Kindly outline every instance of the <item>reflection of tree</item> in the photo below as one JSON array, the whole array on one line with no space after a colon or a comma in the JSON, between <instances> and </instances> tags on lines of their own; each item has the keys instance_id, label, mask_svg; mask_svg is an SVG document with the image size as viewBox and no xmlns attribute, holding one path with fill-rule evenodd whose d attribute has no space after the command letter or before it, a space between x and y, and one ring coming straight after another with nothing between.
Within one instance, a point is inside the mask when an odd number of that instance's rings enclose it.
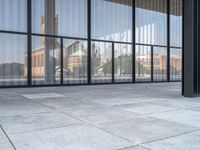
<instances>
[{"instance_id":1,"label":"reflection of tree","mask_svg":"<svg viewBox=\"0 0 200 150\"><path fill-rule=\"evenodd\" d=\"M114 68L116 74L119 69L120 71L120 75L123 74L131 74L132 72L132 56L130 55L122 55L120 56L116 58L115 57L114 63L115 61L115 65Z\"/></svg>"},{"instance_id":2,"label":"reflection of tree","mask_svg":"<svg viewBox=\"0 0 200 150\"><path fill-rule=\"evenodd\" d=\"M170 70L172 71L173 75L180 75L182 72L181 68L175 67L171 65L170 66Z\"/></svg>"},{"instance_id":3,"label":"reflection of tree","mask_svg":"<svg viewBox=\"0 0 200 150\"><path fill-rule=\"evenodd\" d=\"M150 74L150 70L149 67L145 66L142 62L138 61L136 61L136 67L137 65L136 70L136 71L138 74L139 75L146 74Z\"/></svg>"},{"instance_id":4,"label":"reflection of tree","mask_svg":"<svg viewBox=\"0 0 200 150\"><path fill-rule=\"evenodd\" d=\"M0 77L7 77L5 78L12 77L19 77L24 76L24 65L19 63L7 63L5 64L1 64L0 67Z\"/></svg>"}]
</instances>

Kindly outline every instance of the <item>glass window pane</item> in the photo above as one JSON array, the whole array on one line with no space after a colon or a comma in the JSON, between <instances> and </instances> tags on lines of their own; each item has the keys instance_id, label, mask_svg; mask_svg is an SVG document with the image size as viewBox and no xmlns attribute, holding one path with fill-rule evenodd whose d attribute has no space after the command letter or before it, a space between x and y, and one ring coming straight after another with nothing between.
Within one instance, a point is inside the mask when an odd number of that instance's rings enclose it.
<instances>
[{"instance_id":1,"label":"glass window pane","mask_svg":"<svg viewBox=\"0 0 200 150\"><path fill-rule=\"evenodd\" d=\"M151 81L151 47L149 46L144 46L136 45L136 65L135 69L136 73L136 82L142 82Z\"/></svg>"},{"instance_id":2,"label":"glass window pane","mask_svg":"<svg viewBox=\"0 0 200 150\"><path fill-rule=\"evenodd\" d=\"M167 1L165 0L136 0L136 43L148 44L159 45L167 45Z\"/></svg>"},{"instance_id":3,"label":"glass window pane","mask_svg":"<svg viewBox=\"0 0 200 150\"><path fill-rule=\"evenodd\" d=\"M0 79L0 86L4 86L23 85L27 85L27 37L26 35L8 34L0 33Z\"/></svg>"},{"instance_id":4,"label":"glass window pane","mask_svg":"<svg viewBox=\"0 0 200 150\"><path fill-rule=\"evenodd\" d=\"M87 41L75 40L67 40L67 39L62 42L64 43L63 50L63 79L64 84L74 84L87 83Z\"/></svg>"},{"instance_id":5,"label":"glass window pane","mask_svg":"<svg viewBox=\"0 0 200 150\"><path fill-rule=\"evenodd\" d=\"M36 33L67 36L74 37L87 37L87 0L33 0L32 3L32 24L33 32Z\"/></svg>"},{"instance_id":6,"label":"glass window pane","mask_svg":"<svg viewBox=\"0 0 200 150\"><path fill-rule=\"evenodd\" d=\"M122 1L116 0L92 0L92 11L91 15L92 19L92 37L93 39L97 39L115 41L132 42L132 0L120 0Z\"/></svg>"},{"instance_id":7,"label":"glass window pane","mask_svg":"<svg viewBox=\"0 0 200 150\"><path fill-rule=\"evenodd\" d=\"M61 73L60 64L61 60L60 59L60 39L45 37L33 36L32 39L32 84L35 85L39 85L56 84L60 84L60 71Z\"/></svg>"},{"instance_id":8,"label":"glass window pane","mask_svg":"<svg viewBox=\"0 0 200 150\"><path fill-rule=\"evenodd\" d=\"M182 0L170 0L170 45L173 46L182 47Z\"/></svg>"},{"instance_id":9,"label":"glass window pane","mask_svg":"<svg viewBox=\"0 0 200 150\"><path fill-rule=\"evenodd\" d=\"M172 48L170 50L170 80L174 81L178 81L182 79L182 49Z\"/></svg>"},{"instance_id":10,"label":"glass window pane","mask_svg":"<svg viewBox=\"0 0 200 150\"><path fill-rule=\"evenodd\" d=\"M92 83L107 83L112 82L112 44L107 42L92 42L91 45L91 78Z\"/></svg>"},{"instance_id":11,"label":"glass window pane","mask_svg":"<svg viewBox=\"0 0 200 150\"><path fill-rule=\"evenodd\" d=\"M166 81L167 79L167 48L155 47L153 49L153 72L154 70L153 75L153 80L156 81Z\"/></svg>"},{"instance_id":12,"label":"glass window pane","mask_svg":"<svg viewBox=\"0 0 200 150\"><path fill-rule=\"evenodd\" d=\"M0 30L18 31L21 32L27 32L27 0L0 0Z\"/></svg>"},{"instance_id":13,"label":"glass window pane","mask_svg":"<svg viewBox=\"0 0 200 150\"><path fill-rule=\"evenodd\" d=\"M132 82L132 46L127 44L115 44L114 47L114 69L115 77L114 75L115 82Z\"/></svg>"},{"instance_id":14,"label":"glass window pane","mask_svg":"<svg viewBox=\"0 0 200 150\"><path fill-rule=\"evenodd\" d=\"M173 81L180 81L182 78L182 23L183 19L182 10L183 5L182 4L182 0L170 0L170 47L171 45L170 52L170 80ZM171 48L173 47L181 47L179 48Z\"/></svg>"}]
</instances>

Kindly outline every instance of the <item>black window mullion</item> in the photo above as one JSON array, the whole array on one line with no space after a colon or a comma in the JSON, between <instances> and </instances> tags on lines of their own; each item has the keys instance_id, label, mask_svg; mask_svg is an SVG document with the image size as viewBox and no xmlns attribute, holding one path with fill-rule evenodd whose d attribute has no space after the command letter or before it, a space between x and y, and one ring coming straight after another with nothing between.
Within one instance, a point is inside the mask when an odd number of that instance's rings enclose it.
<instances>
[{"instance_id":1,"label":"black window mullion","mask_svg":"<svg viewBox=\"0 0 200 150\"><path fill-rule=\"evenodd\" d=\"M60 67L61 65L60 70L60 76L61 80L60 78L61 84L62 86L63 84L63 79L64 81L63 76L64 78L63 74L64 64L63 65L64 60L63 62L64 57L62 56L64 56L63 53L63 38L61 38L60 41L61 45L60 43L60 58L61 56L60 61L61 59L60 64L61 62Z\"/></svg>"},{"instance_id":2,"label":"black window mullion","mask_svg":"<svg viewBox=\"0 0 200 150\"><path fill-rule=\"evenodd\" d=\"M87 71L88 77L88 84L91 84L91 0L88 0L88 15L87 13L88 17L87 15L88 21L88 28L87 26L88 34L88 66L87 70L89 71Z\"/></svg>"},{"instance_id":3,"label":"black window mullion","mask_svg":"<svg viewBox=\"0 0 200 150\"><path fill-rule=\"evenodd\" d=\"M31 7L32 0L28 0L27 6L28 4L27 10L28 8L27 12L28 10L27 21L28 21L27 23L28 31L27 29L28 33L28 55L27 59L28 65L27 71L28 77L28 86L31 86L32 84L32 37L31 33L32 29L32 18L31 20L32 16L31 17L32 13L32 7L31 9L32 5Z\"/></svg>"},{"instance_id":4,"label":"black window mullion","mask_svg":"<svg viewBox=\"0 0 200 150\"><path fill-rule=\"evenodd\" d=\"M132 80L134 84L136 79L135 75L136 71L135 72L136 68L135 66L136 62L136 56L135 51L136 53L135 46L136 48L135 43L135 27L136 29L135 22L135 15L136 17L135 12L136 8L135 10L136 5L135 4L135 0L132 0Z\"/></svg>"}]
</instances>

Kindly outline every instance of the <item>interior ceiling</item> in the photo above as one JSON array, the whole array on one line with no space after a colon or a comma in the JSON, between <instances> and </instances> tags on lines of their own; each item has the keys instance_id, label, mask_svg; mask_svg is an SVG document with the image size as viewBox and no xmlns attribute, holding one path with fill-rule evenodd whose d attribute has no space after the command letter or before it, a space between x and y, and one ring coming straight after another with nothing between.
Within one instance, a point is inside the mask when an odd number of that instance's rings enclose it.
<instances>
[{"instance_id":1,"label":"interior ceiling","mask_svg":"<svg viewBox=\"0 0 200 150\"><path fill-rule=\"evenodd\" d=\"M166 13L167 12L166 5L167 5L166 0L136 0L136 7L138 7L144 9L155 11ZM171 5L170 9L171 15L181 16L182 14L182 0L170 0L170 5ZM104 1L108 1L116 3L120 3L120 4L132 6L132 0L106 0Z\"/></svg>"}]
</instances>

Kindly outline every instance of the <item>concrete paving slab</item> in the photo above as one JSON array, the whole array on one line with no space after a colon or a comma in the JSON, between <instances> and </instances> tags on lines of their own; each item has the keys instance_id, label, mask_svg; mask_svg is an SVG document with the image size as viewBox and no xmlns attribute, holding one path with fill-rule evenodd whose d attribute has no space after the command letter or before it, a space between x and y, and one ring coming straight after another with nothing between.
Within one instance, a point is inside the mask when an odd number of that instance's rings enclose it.
<instances>
[{"instance_id":1,"label":"concrete paving slab","mask_svg":"<svg viewBox=\"0 0 200 150\"><path fill-rule=\"evenodd\" d=\"M16 150L14 148L9 141L5 135L0 135L0 150Z\"/></svg>"},{"instance_id":2,"label":"concrete paving slab","mask_svg":"<svg viewBox=\"0 0 200 150\"><path fill-rule=\"evenodd\" d=\"M82 110L70 111L66 110L62 111L65 112L71 115L84 121L92 124L96 124L111 121L118 120L122 120L130 118L140 117L140 115L133 113L121 110L116 108L109 107L105 107L103 108L97 108Z\"/></svg>"},{"instance_id":3,"label":"concrete paving slab","mask_svg":"<svg viewBox=\"0 0 200 150\"><path fill-rule=\"evenodd\" d=\"M195 99L188 99L188 98L186 99L182 97L182 99L178 99L174 98L175 99L170 98L170 99L168 98L162 99L155 101L151 102L154 104L162 105L162 106L164 105L165 106L177 108L190 108L200 106L200 101Z\"/></svg>"},{"instance_id":4,"label":"concrete paving slab","mask_svg":"<svg viewBox=\"0 0 200 150\"><path fill-rule=\"evenodd\" d=\"M121 138L108 133L95 127L83 125L78 125L76 126L72 126L68 127L51 129L47 130L43 130L34 132L29 132L18 134L12 134L10 135L11 139L16 147L16 149L23 150L77 150L114 150L133 145L134 144Z\"/></svg>"},{"instance_id":5,"label":"concrete paving slab","mask_svg":"<svg viewBox=\"0 0 200 150\"><path fill-rule=\"evenodd\" d=\"M56 108L58 109L56 110L64 111L62 112L68 111L83 110L88 109L101 107L100 105L90 102L78 101L74 101L69 103L63 104L63 107L59 108L57 107L58 105L58 103L51 102L49 103L50 102L44 103L44 104L51 107Z\"/></svg>"},{"instance_id":6,"label":"concrete paving slab","mask_svg":"<svg viewBox=\"0 0 200 150\"><path fill-rule=\"evenodd\" d=\"M140 103L138 104L139 103L135 104L121 105L118 108L128 111L140 114L149 114L153 113L162 112L175 110L178 108L174 108L166 106L162 106L149 103Z\"/></svg>"},{"instance_id":7,"label":"concrete paving slab","mask_svg":"<svg viewBox=\"0 0 200 150\"><path fill-rule=\"evenodd\" d=\"M47 99L41 103L43 104L58 110L62 109L66 109L65 108L69 110L83 109L92 108L98 107L98 104L97 104L90 102L81 100L67 99L62 98L59 98L55 99L48 99L47 101Z\"/></svg>"},{"instance_id":8,"label":"concrete paving slab","mask_svg":"<svg viewBox=\"0 0 200 150\"><path fill-rule=\"evenodd\" d=\"M41 93L39 94L24 94L23 96L30 99L37 99L50 98L54 97L55 98L59 97L63 97L65 96L60 94L54 93Z\"/></svg>"},{"instance_id":9,"label":"concrete paving slab","mask_svg":"<svg viewBox=\"0 0 200 150\"><path fill-rule=\"evenodd\" d=\"M112 106L116 105L129 104L136 103L138 102L133 100L122 98L106 98L103 96L100 98L95 98L91 100L89 100L89 101L99 104L106 106Z\"/></svg>"},{"instance_id":10,"label":"concrete paving slab","mask_svg":"<svg viewBox=\"0 0 200 150\"><path fill-rule=\"evenodd\" d=\"M5 134L2 130L1 125L0 127L0 150L15 150L13 146L10 142Z\"/></svg>"},{"instance_id":11,"label":"concrete paving slab","mask_svg":"<svg viewBox=\"0 0 200 150\"><path fill-rule=\"evenodd\" d=\"M121 149L118 150L151 150L142 146L132 146L130 147L125 148Z\"/></svg>"},{"instance_id":12,"label":"concrete paving slab","mask_svg":"<svg viewBox=\"0 0 200 150\"><path fill-rule=\"evenodd\" d=\"M13 105L0 105L0 117L10 116L23 115L38 113L45 112L53 112L54 110L49 107L39 104L33 103L23 103L17 104L16 102L16 105L12 104Z\"/></svg>"},{"instance_id":13,"label":"concrete paving slab","mask_svg":"<svg viewBox=\"0 0 200 150\"><path fill-rule=\"evenodd\" d=\"M195 133L191 133L182 135L175 137L170 138L159 141L156 141L151 143L145 144L148 147L153 150L199 150L200 148L200 132L193 132Z\"/></svg>"},{"instance_id":14,"label":"concrete paving slab","mask_svg":"<svg viewBox=\"0 0 200 150\"><path fill-rule=\"evenodd\" d=\"M165 120L174 122L186 125L193 127L200 128L200 112L194 111L192 111L187 109L185 110L174 111L170 112L158 113L150 115L149 116Z\"/></svg>"},{"instance_id":15,"label":"concrete paving slab","mask_svg":"<svg viewBox=\"0 0 200 150\"><path fill-rule=\"evenodd\" d=\"M177 135L196 130L196 128L194 128L178 124L171 122L165 121L163 120L146 117L143 117L139 118L135 118L119 121L105 122L107 123L98 124L97 126L116 135L123 137L132 141L138 144L165 138L168 137Z\"/></svg>"},{"instance_id":16,"label":"concrete paving slab","mask_svg":"<svg viewBox=\"0 0 200 150\"><path fill-rule=\"evenodd\" d=\"M7 117L0 117L0 123L3 127L6 132L9 133L14 133L31 131L40 130L44 129L60 127L74 125L83 123L65 114L56 112L58 113L43 113L28 115L17 116Z\"/></svg>"}]
</instances>

